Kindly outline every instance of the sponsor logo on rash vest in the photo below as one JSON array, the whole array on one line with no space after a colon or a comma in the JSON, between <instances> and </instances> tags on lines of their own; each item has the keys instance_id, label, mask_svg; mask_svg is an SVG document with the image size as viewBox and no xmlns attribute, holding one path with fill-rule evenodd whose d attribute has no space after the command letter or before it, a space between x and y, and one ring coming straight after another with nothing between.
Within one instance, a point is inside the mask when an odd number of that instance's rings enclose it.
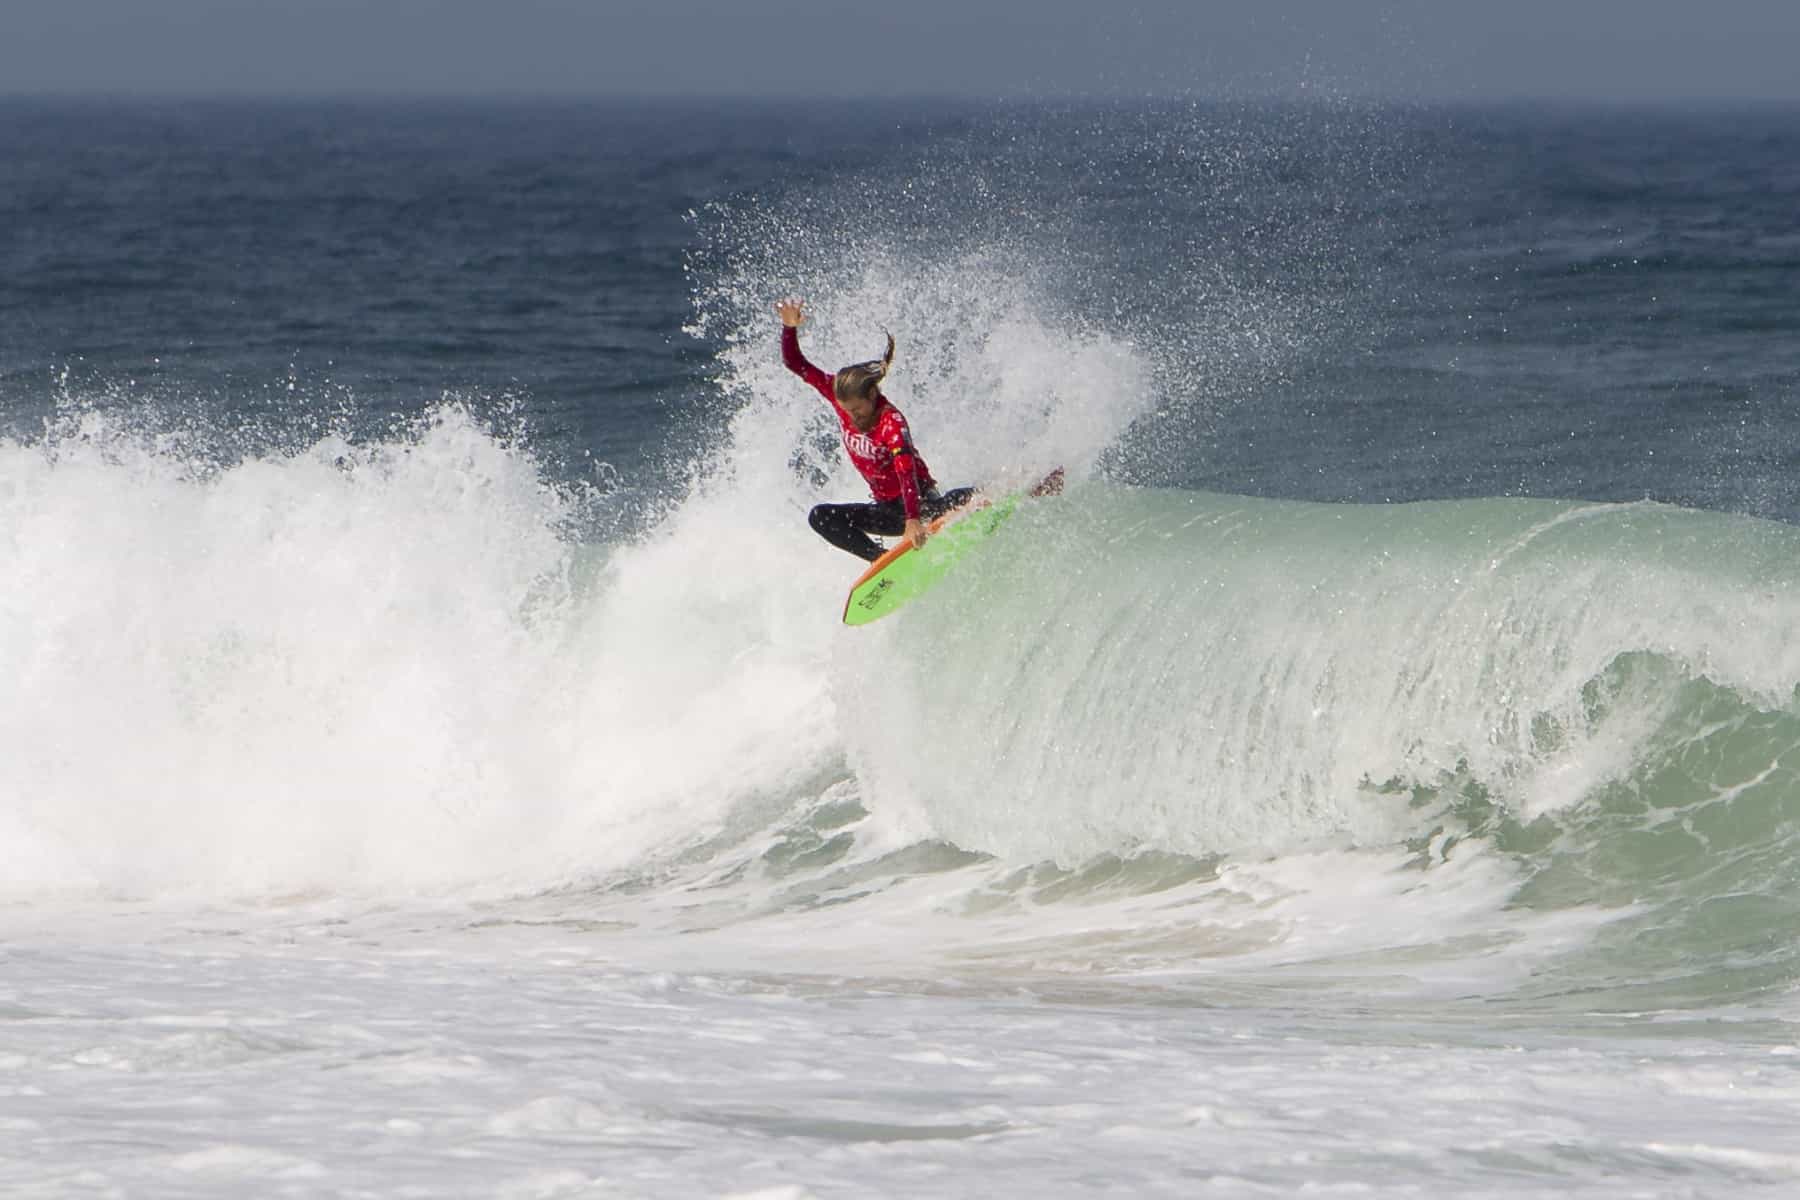
<instances>
[{"instance_id":1,"label":"sponsor logo on rash vest","mask_svg":"<svg viewBox=\"0 0 1800 1200\"><path fill-rule=\"evenodd\" d=\"M846 429L844 433L844 441L847 451L855 458L879 460L883 457L884 451L877 443L864 432Z\"/></svg>"}]
</instances>

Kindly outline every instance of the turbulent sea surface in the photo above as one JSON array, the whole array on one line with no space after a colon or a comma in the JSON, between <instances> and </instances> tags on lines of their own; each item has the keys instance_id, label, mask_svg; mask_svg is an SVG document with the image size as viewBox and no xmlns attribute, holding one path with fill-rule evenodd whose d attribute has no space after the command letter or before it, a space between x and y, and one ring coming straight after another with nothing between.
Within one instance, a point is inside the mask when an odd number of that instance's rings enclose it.
<instances>
[{"instance_id":1,"label":"turbulent sea surface","mask_svg":"<svg viewBox=\"0 0 1800 1200\"><path fill-rule=\"evenodd\" d=\"M1244 1196L1720 1197L1800 1195L1800 111L1190 104L1053 106L8 101L0 124L0 1191L30 1196ZM772 301L807 297L806 349L829 368L900 342L891 388L941 481L1006 486L1065 465L1068 493L1023 507L986 552L893 620L851 631L836 622L855 563L808 531L808 506L862 494L814 394L780 367Z\"/></svg>"}]
</instances>

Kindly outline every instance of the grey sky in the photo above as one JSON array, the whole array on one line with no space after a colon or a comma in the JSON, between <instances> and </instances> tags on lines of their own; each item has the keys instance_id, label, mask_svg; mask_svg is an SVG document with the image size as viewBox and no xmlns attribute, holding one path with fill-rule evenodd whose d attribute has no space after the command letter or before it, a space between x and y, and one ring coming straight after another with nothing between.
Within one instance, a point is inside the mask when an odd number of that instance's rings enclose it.
<instances>
[{"instance_id":1,"label":"grey sky","mask_svg":"<svg viewBox=\"0 0 1800 1200\"><path fill-rule=\"evenodd\" d=\"M1626 100L1709 98L1800 99L1800 0L1236 0L1008 0L190 0L0 0L0 92L299 93L303 92L883 95L1240 94L1302 91L1446 98L1573 97Z\"/></svg>"}]
</instances>

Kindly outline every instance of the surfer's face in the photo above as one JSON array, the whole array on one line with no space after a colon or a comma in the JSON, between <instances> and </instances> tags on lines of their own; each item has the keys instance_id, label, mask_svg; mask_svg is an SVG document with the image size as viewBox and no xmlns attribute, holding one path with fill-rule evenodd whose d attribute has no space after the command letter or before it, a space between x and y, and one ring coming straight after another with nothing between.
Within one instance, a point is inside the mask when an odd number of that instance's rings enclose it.
<instances>
[{"instance_id":1,"label":"surfer's face","mask_svg":"<svg viewBox=\"0 0 1800 1200\"><path fill-rule=\"evenodd\" d=\"M837 400L860 430L866 431L873 427L881 400L879 386L885 370L885 362L875 361L843 368L833 378L833 391Z\"/></svg>"},{"instance_id":2,"label":"surfer's face","mask_svg":"<svg viewBox=\"0 0 1800 1200\"><path fill-rule=\"evenodd\" d=\"M845 410L859 429L865 432L874 426L880 403L880 395L878 390L872 387L864 394L849 396L842 402Z\"/></svg>"}]
</instances>

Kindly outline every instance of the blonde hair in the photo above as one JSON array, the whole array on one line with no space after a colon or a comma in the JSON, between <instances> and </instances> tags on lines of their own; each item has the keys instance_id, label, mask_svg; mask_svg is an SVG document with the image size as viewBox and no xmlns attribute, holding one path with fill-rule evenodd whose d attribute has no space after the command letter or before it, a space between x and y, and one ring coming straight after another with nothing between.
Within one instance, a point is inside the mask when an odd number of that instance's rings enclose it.
<instances>
[{"instance_id":1,"label":"blonde hair","mask_svg":"<svg viewBox=\"0 0 1800 1200\"><path fill-rule=\"evenodd\" d=\"M891 368L895 356L896 346L894 337L890 332L887 336L886 350L883 358L853 365L838 370L833 377L833 391L840 405L853 398L865 398L881 383Z\"/></svg>"}]
</instances>

